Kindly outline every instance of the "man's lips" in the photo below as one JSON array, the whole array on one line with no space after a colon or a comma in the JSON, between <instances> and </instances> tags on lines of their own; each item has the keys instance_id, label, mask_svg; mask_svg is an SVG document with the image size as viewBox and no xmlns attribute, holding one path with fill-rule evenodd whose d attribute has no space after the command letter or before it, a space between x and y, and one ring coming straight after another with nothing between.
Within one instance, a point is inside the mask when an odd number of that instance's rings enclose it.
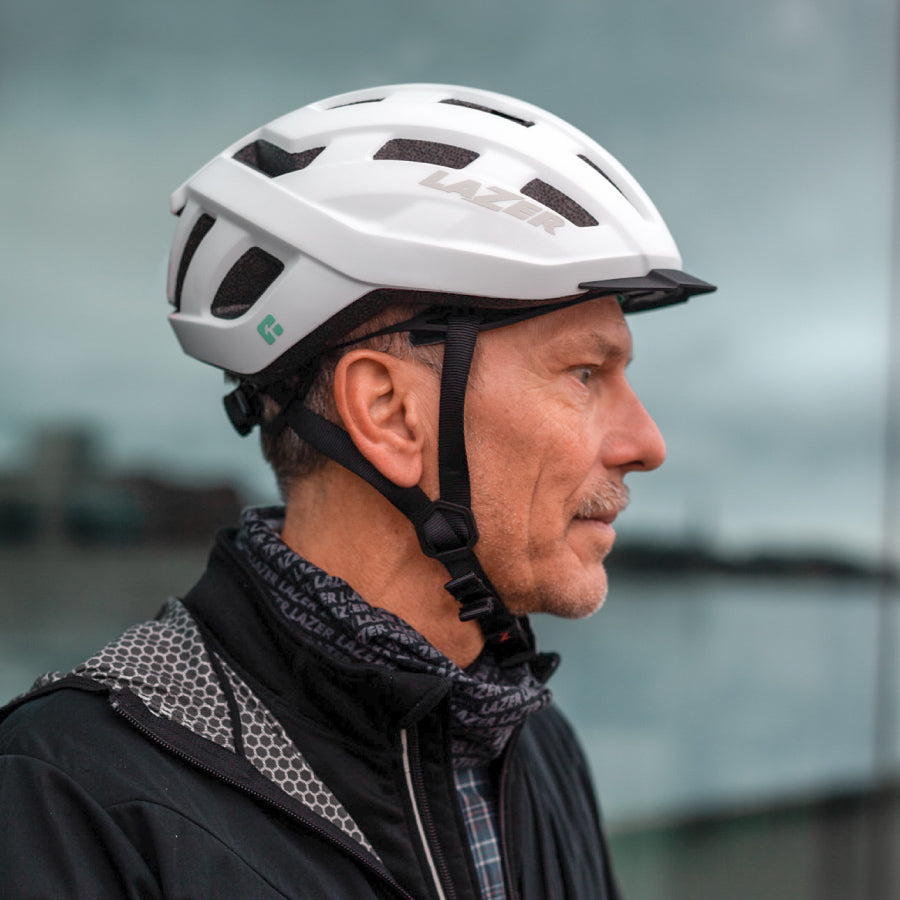
<instances>
[{"instance_id":1,"label":"man's lips","mask_svg":"<svg viewBox=\"0 0 900 900\"><path fill-rule=\"evenodd\" d=\"M574 517L576 521L596 522L611 526L622 509L616 509L614 510L592 512L585 514L578 514Z\"/></svg>"},{"instance_id":2,"label":"man's lips","mask_svg":"<svg viewBox=\"0 0 900 900\"><path fill-rule=\"evenodd\" d=\"M576 516L571 525L576 526L576 530L587 529L583 534L593 534L593 538L601 540L610 550L616 538L616 532L612 524L617 515L614 511L606 513L599 513L589 516Z\"/></svg>"}]
</instances>

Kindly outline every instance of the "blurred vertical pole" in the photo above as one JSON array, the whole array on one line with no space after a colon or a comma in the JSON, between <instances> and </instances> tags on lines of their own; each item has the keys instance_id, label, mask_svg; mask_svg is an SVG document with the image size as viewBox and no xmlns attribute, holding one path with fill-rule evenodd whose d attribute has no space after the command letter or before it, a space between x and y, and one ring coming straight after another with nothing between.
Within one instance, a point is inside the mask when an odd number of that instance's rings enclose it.
<instances>
[{"instance_id":1,"label":"blurred vertical pole","mask_svg":"<svg viewBox=\"0 0 900 900\"><path fill-rule=\"evenodd\" d=\"M885 399L882 575L879 601L876 670L874 751L873 755L874 787L868 819L868 859L865 900L889 900L900 896L900 866L896 863L900 852L900 803L898 799L898 715L900 667L897 662L898 602L900 586L894 577L900 565L900 167L897 156L900 151L900 48L900 4L899 0L895 9L894 67L892 162L892 214L890 248L890 268Z\"/></svg>"}]
</instances>

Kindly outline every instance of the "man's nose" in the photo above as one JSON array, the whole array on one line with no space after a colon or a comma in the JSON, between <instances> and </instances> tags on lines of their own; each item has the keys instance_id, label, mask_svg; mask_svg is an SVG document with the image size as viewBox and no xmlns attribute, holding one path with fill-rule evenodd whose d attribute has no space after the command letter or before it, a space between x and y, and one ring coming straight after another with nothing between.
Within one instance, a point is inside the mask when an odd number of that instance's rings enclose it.
<instances>
[{"instance_id":1,"label":"man's nose","mask_svg":"<svg viewBox=\"0 0 900 900\"><path fill-rule=\"evenodd\" d=\"M622 400L618 420L604 443L604 466L609 469L616 468L626 472L636 470L650 471L662 465L666 456L665 442L657 425L629 385Z\"/></svg>"}]
</instances>

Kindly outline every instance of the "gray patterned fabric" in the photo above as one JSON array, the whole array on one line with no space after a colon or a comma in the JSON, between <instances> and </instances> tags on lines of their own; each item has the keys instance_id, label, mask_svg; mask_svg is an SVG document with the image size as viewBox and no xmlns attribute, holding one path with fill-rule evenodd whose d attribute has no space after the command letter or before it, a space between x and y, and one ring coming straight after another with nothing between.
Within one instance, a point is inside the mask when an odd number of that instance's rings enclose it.
<instances>
[{"instance_id":1,"label":"gray patterned fabric","mask_svg":"<svg viewBox=\"0 0 900 900\"><path fill-rule=\"evenodd\" d=\"M233 728L224 691L216 675L197 626L181 601L169 600L160 618L132 627L72 672L101 683L116 691L127 688L140 698L154 714L173 721L235 753ZM377 858L374 850L352 818L325 784L320 781L274 716L225 662L219 656L216 661L228 679L238 705L245 758L257 769L286 793L337 827ZM41 687L62 677L56 674L41 678L34 687Z\"/></svg>"},{"instance_id":2,"label":"gray patterned fabric","mask_svg":"<svg viewBox=\"0 0 900 900\"><path fill-rule=\"evenodd\" d=\"M73 671L78 674L104 684L115 690L130 689L157 715L173 721L232 751L234 747L226 699L216 677L198 630L189 614L180 602L171 599L160 619L133 626Z\"/></svg>"},{"instance_id":3,"label":"gray patterned fabric","mask_svg":"<svg viewBox=\"0 0 900 900\"><path fill-rule=\"evenodd\" d=\"M452 662L406 622L386 610L372 607L341 579L331 576L296 554L279 537L284 509L275 507L266 509L249 509L244 512L236 542L253 568L269 587L288 625L344 661L375 664L389 669L428 673L451 679L452 745L454 768L470 768L498 758L516 726L551 701L551 693L533 674L528 664L504 669L486 652L464 671Z\"/></svg>"}]
</instances>

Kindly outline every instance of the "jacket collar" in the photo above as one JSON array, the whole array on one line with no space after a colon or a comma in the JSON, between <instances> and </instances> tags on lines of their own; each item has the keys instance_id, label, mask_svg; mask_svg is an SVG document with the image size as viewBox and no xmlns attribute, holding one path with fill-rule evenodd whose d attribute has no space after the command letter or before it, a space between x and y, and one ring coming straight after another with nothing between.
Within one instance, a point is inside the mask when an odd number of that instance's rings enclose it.
<instances>
[{"instance_id":1,"label":"jacket collar","mask_svg":"<svg viewBox=\"0 0 900 900\"><path fill-rule=\"evenodd\" d=\"M234 530L221 531L209 559L208 570L183 601L210 640L226 655L277 714L299 715L356 740L382 742L387 734L410 725L432 710L451 690L451 680L430 674L387 670L378 666L344 662L297 630L286 628L283 616L270 599L271 591L261 581L236 546Z\"/></svg>"}]
</instances>

